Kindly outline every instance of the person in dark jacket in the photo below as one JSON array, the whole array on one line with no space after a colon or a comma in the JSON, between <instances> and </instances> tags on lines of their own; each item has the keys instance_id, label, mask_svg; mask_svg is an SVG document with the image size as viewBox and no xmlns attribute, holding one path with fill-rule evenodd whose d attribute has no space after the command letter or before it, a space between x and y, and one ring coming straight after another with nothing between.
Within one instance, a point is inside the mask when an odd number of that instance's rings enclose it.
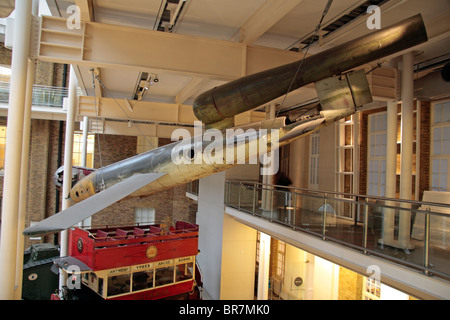
<instances>
[{"instance_id":1,"label":"person in dark jacket","mask_svg":"<svg viewBox=\"0 0 450 320\"><path fill-rule=\"evenodd\" d=\"M287 192L278 192L277 199L279 200L275 203L277 203L279 207L283 207L286 211L286 207L290 206L291 195L289 188L285 188L288 186L292 185L292 180L284 173L279 171L275 176L275 181L276 189L278 190L285 191Z\"/></svg>"}]
</instances>

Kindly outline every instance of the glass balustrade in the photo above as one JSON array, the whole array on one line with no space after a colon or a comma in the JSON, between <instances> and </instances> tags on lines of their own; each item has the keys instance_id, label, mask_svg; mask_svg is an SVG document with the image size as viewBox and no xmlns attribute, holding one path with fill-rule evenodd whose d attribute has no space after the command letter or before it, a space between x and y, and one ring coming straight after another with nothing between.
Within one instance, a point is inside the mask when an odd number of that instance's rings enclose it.
<instances>
[{"instance_id":1,"label":"glass balustrade","mask_svg":"<svg viewBox=\"0 0 450 320\"><path fill-rule=\"evenodd\" d=\"M225 205L294 229L359 250L366 254L371 254L418 269L426 274L450 278L450 205L411 201L329 192L323 192L301 189L235 181L226 181Z\"/></svg>"},{"instance_id":2,"label":"glass balustrade","mask_svg":"<svg viewBox=\"0 0 450 320\"><path fill-rule=\"evenodd\" d=\"M45 86L39 85L33 85L32 104L34 106L62 107L64 98L68 96L68 89L64 87ZM0 82L0 103L9 103L10 82Z\"/></svg>"}]
</instances>

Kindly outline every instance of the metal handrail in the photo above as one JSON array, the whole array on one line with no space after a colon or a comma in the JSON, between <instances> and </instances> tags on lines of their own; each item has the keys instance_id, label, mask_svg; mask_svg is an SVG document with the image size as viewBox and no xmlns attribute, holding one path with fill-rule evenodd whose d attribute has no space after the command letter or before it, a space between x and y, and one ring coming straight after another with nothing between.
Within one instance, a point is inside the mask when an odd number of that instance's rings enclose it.
<instances>
[{"instance_id":1,"label":"metal handrail","mask_svg":"<svg viewBox=\"0 0 450 320\"><path fill-rule=\"evenodd\" d=\"M388 260L419 269L428 276L433 275L450 278L450 265L446 259L447 252L443 255L444 263L444 270L438 270L430 262L430 246L431 238L430 234L431 218L435 216L450 218L448 214L432 211L432 207L450 208L450 206L440 203L406 200L328 191L327 192L302 188L271 185L253 181L226 180L225 205L251 214L286 226L298 231L306 232L315 236L347 246L361 251L365 254L372 254ZM418 263L411 258L413 261L402 260L374 249L369 247L369 228L373 231L373 226L369 227L371 217L373 225L375 219L385 215L387 210L396 210L398 215L406 213L424 214L423 231L424 235L423 239L415 240L420 246L423 242L423 256L413 255L417 259L421 259L422 263ZM344 202L357 206L358 214L364 217L364 221L355 221L362 229L363 238L361 244L352 243L332 235L328 229L334 229L327 224L327 211L326 207L327 201ZM314 204L324 205L321 220L320 231L315 231L296 224L296 209L311 211L311 208L296 208L297 202L293 202L293 220L290 216L287 222L272 216L274 212L273 199L279 193L284 200L289 193L294 201L299 197L313 198L320 201ZM261 202L264 192L269 192L270 196L265 195L272 200L268 208L266 204L256 209L257 193L261 191ZM375 244L380 245L379 239L383 240L382 235L383 229L377 229L380 233L380 239L372 235L373 240L378 240ZM238 191L233 194L231 190L232 185L238 187ZM263 210L270 211L270 217L262 215ZM413 256L408 249L399 249L405 250L405 254ZM245 202L243 192L247 192L247 204ZM277 190L276 187L281 187L290 191ZM369 214L369 208L377 208ZM443 259L435 255L433 259ZM368 202L375 199L376 203ZM340 218L339 211L336 217ZM353 198L341 198L344 196ZM382 245L390 246L383 243Z\"/></svg>"},{"instance_id":2,"label":"metal handrail","mask_svg":"<svg viewBox=\"0 0 450 320\"><path fill-rule=\"evenodd\" d=\"M43 85L33 85L32 100L32 105L37 106L59 107L63 107L63 103L64 99L68 96L68 88L64 87L49 86ZM0 103L9 103L10 82L0 81ZM80 90L77 94L81 95Z\"/></svg>"},{"instance_id":3,"label":"metal handrail","mask_svg":"<svg viewBox=\"0 0 450 320\"><path fill-rule=\"evenodd\" d=\"M265 184L260 182L256 182L236 180L227 180L227 183L239 183L243 185L255 185L262 186L266 190L274 190L274 188L279 187L285 189L289 189L292 191L276 190L278 192L297 193L301 193L299 191L307 192L311 194L318 194L321 198L323 194L342 196L341 197L332 199L346 201L357 203L363 203L358 200L353 200L349 198L351 197L357 199L371 199L377 201L377 200L389 202L395 202L416 205L421 205L443 207L450 207L450 206L445 204L441 203L422 201L411 200L369 195L331 191L322 191L296 187L275 185L273 184ZM438 212L434 212L434 214L442 215L446 216L447 215ZM398 207L391 207L394 209L398 209ZM418 209L414 209L414 211L418 211ZM406 207L401 209L407 209Z\"/></svg>"}]
</instances>

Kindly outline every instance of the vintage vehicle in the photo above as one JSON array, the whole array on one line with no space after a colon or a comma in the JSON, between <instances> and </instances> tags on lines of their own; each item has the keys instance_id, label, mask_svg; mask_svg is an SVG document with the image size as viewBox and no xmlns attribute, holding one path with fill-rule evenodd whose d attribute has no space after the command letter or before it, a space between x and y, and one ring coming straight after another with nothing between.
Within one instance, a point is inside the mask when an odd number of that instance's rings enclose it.
<instances>
[{"instance_id":1,"label":"vintage vehicle","mask_svg":"<svg viewBox=\"0 0 450 320\"><path fill-rule=\"evenodd\" d=\"M201 293L199 280L199 272L196 266L196 256L198 252L198 225L179 221L173 227L163 223L159 224L117 227L113 228L109 227L88 229L87 230L76 227L69 230L69 243L68 256L57 259L53 262L67 274L68 279L62 299L88 299L97 298L109 300L123 300L128 299L142 300L165 299L200 299ZM53 295L51 299L61 299L61 296Z\"/></svg>"}]
</instances>

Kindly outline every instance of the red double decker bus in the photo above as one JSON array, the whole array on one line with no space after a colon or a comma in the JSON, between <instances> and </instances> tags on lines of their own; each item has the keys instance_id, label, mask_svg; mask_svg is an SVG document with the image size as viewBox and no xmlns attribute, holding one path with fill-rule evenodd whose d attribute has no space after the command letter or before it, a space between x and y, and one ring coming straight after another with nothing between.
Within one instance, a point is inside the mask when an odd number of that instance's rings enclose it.
<instances>
[{"instance_id":1,"label":"red double decker bus","mask_svg":"<svg viewBox=\"0 0 450 320\"><path fill-rule=\"evenodd\" d=\"M198 225L179 221L174 226L168 227L164 224L157 224L119 227L113 228L109 227L89 229L73 228L69 230L69 241L68 256L56 260L55 264L62 269L71 273L69 277L81 277L82 289L95 293L97 297L108 300L122 300L126 299L147 300L170 298L199 298L198 284L196 278L196 256L198 252ZM77 275L72 274L71 266L76 267Z\"/></svg>"}]
</instances>

